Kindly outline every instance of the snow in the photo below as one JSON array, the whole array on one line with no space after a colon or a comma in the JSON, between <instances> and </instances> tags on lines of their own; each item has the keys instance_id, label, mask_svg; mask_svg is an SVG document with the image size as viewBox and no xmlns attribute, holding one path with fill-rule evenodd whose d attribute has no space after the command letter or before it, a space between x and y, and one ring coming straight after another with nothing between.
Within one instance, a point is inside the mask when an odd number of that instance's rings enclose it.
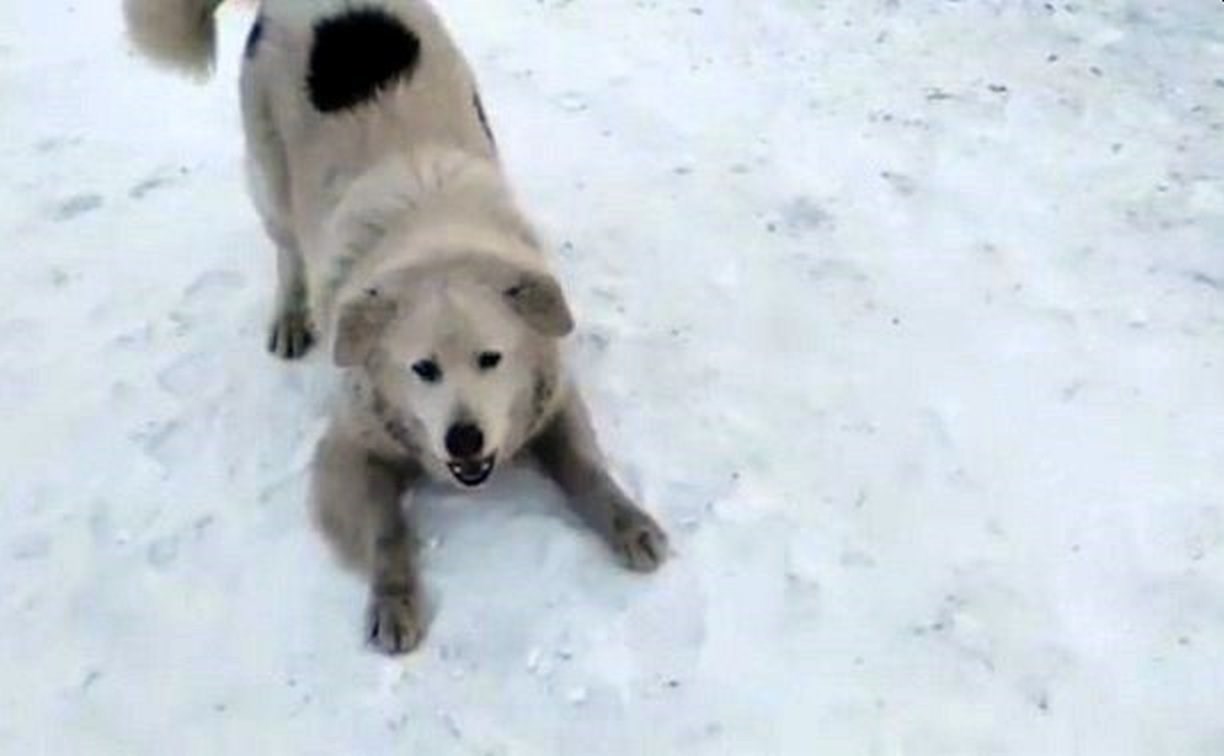
<instances>
[{"instance_id":1,"label":"snow","mask_svg":"<svg viewBox=\"0 0 1224 756\"><path fill-rule=\"evenodd\" d=\"M596 540L562 515L559 497L533 471L514 471L477 499L436 490L424 497L431 624L424 648L405 660L383 660L360 646L364 588L330 560L303 512L306 470L333 378L324 361L288 367L262 353L274 258L244 193L234 77L251 8L224 8L222 65L203 87L154 71L126 50L115 2L7 0L0 11L0 284L0 753L541 754L1218 754L1224 752L1224 176L1224 10L1213 2L935 0L445 1L442 9L482 77L487 105L523 200L556 244L556 263L582 321L572 357L617 472L670 529L678 554L657 576L623 573Z\"/></svg>"}]
</instances>

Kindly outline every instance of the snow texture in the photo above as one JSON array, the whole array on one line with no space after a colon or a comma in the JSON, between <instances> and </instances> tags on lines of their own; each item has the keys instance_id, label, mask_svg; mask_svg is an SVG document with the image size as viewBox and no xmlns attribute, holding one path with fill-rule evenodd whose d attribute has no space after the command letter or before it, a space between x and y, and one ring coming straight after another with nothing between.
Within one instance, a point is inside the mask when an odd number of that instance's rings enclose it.
<instances>
[{"instance_id":1,"label":"snow texture","mask_svg":"<svg viewBox=\"0 0 1224 756\"><path fill-rule=\"evenodd\" d=\"M513 471L475 499L436 489L424 497L431 624L423 649L405 660L385 660L360 645L364 587L331 561L303 511L306 471L333 378L324 360L285 366L261 351L271 306L273 253L245 196L235 78L251 7L222 9L222 65L203 87L152 69L126 48L116 0L4 0L0 9L0 460L0 752L7 754L1224 754L1224 5L1206 0L1044 2L1021 0L445 0L442 10L479 71L490 116L523 201L554 243L556 263L581 318L572 356L617 473L670 528L678 555L655 577L625 574L596 539L562 515L559 495L531 470Z\"/></svg>"}]
</instances>

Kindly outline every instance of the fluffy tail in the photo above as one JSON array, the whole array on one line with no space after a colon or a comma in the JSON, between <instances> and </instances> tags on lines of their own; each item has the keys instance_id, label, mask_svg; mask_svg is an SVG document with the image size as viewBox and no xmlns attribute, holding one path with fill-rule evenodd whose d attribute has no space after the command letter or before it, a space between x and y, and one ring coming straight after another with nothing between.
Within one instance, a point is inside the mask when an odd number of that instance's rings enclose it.
<instances>
[{"instance_id":1,"label":"fluffy tail","mask_svg":"<svg viewBox=\"0 0 1224 756\"><path fill-rule=\"evenodd\" d=\"M225 0L125 0L124 7L129 34L138 50L160 64L203 75L211 70L215 55L215 23L213 17L215 10Z\"/></svg>"}]
</instances>

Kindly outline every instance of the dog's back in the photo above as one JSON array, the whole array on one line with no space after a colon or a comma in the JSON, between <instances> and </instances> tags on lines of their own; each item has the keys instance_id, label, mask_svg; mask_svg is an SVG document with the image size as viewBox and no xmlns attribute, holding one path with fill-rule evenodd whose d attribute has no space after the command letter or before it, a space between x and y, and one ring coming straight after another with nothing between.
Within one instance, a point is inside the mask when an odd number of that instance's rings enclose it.
<instances>
[{"instance_id":1,"label":"dog's back","mask_svg":"<svg viewBox=\"0 0 1224 756\"><path fill-rule=\"evenodd\" d=\"M480 158L496 160L493 140L471 70L431 6L422 0L383 0L355 5L347 0L264 0L245 48L243 79L244 108L274 128L293 168L292 188L297 214L316 218L326 214L323 195L336 196L352 178L394 154L411 158L417 149L453 149ZM159 62L186 69L206 72L214 54L213 13L222 0L127 0L126 8L132 36L138 47Z\"/></svg>"},{"instance_id":2,"label":"dog's back","mask_svg":"<svg viewBox=\"0 0 1224 756\"><path fill-rule=\"evenodd\" d=\"M305 244L318 234L310 225L331 214L333 203L355 179L395 156L415 160L425 152L451 150L495 162L495 152L471 70L433 11L423 1L399 0L354 7L340 0L269 0L264 5L247 50L243 76L244 110L263 108L280 138L290 172L295 228Z\"/></svg>"},{"instance_id":3,"label":"dog's back","mask_svg":"<svg viewBox=\"0 0 1224 756\"><path fill-rule=\"evenodd\" d=\"M297 125L302 141L326 142L330 151L338 142L364 142L354 148L407 149L423 144L440 144L476 154L493 155L489 135L481 122L474 76L431 6L418 0L388 0L355 6L343 0L265 0L247 51L248 65L255 76L269 76L282 95L277 101L282 128ZM321 127L330 127L324 134L316 131Z\"/></svg>"}]
</instances>

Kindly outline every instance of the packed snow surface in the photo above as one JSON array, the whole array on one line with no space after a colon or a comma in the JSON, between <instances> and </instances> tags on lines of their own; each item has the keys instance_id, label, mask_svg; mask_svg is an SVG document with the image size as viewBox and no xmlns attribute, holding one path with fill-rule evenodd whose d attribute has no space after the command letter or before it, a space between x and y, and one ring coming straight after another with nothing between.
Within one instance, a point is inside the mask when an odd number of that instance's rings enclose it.
<instances>
[{"instance_id":1,"label":"packed snow surface","mask_svg":"<svg viewBox=\"0 0 1224 756\"><path fill-rule=\"evenodd\" d=\"M563 511L559 494L531 469L511 471L474 498L435 488L422 498L430 631L416 655L388 661L361 646L364 587L331 560L303 510L308 465L334 377L323 355L304 365L281 364L263 352L275 257L245 194L235 78L251 7L222 9L222 64L206 86L150 69L124 42L117 0L2 0L0 31L0 749L4 754L1110 754L1224 754L1224 5L1206 0L1051 2L991 0L445 0L440 8L475 65L512 179L547 237L580 321L571 357L618 475L670 530L677 554L657 576L629 575Z\"/></svg>"}]
</instances>

